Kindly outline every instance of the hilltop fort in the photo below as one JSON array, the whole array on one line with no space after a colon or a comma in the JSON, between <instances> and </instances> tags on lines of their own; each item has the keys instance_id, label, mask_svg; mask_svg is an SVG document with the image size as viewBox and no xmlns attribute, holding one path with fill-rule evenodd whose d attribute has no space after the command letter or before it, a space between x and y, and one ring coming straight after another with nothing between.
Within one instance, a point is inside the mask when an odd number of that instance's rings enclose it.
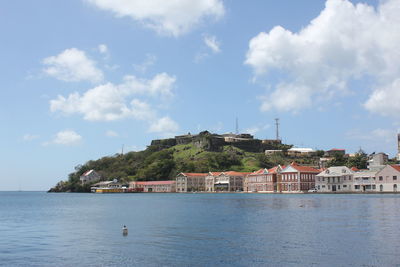
<instances>
[{"instance_id":1,"label":"hilltop fort","mask_svg":"<svg viewBox=\"0 0 400 267\"><path fill-rule=\"evenodd\" d=\"M250 134L231 134L233 133L225 134L214 134L207 131L203 131L198 134L193 135L189 133L185 135L176 136L173 138L152 140L151 146L161 149L172 147L176 145L192 144L199 148L203 149L207 151L213 151L217 152L222 150L224 146L229 145L239 148L247 152L263 152L266 150L277 149L282 147L282 142L278 139L263 139L265 140L256 139Z\"/></svg>"}]
</instances>

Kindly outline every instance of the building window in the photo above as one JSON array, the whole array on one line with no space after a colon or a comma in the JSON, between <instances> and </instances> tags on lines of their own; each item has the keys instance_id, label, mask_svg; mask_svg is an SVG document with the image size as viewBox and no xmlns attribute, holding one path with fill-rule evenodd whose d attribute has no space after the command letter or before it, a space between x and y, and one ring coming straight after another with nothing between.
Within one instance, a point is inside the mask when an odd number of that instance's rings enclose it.
<instances>
[{"instance_id":1,"label":"building window","mask_svg":"<svg viewBox=\"0 0 400 267\"><path fill-rule=\"evenodd\" d=\"M322 188L325 188L325 185L322 185Z\"/></svg>"},{"instance_id":2,"label":"building window","mask_svg":"<svg viewBox=\"0 0 400 267\"><path fill-rule=\"evenodd\" d=\"M393 180L397 180L397 176L393 176Z\"/></svg>"},{"instance_id":3,"label":"building window","mask_svg":"<svg viewBox=\"0 0 400 267\"><path fill-rule=\"evenodd\" d=\"M338 190L340 190L340 185L338 185Z\"/></svg>"},{"instance_id":4,"label":"building window","mask_svg":"<svg viewBox=\"0 0 400 267\"><path fill-rule=\"evenodd\" d=\"M347 188L347 185L343 185L343 188Z\"/></svg>"},{"instance_id":5,"label":"building window","mask_svg":"<svg viewBox=\"0 0 400 267\"><path fill-rule=\"evenodd\" d=\"M354 188L357 189L355 190L360 189L360 185L355 185Z\"/></svg>"},{"instance_id":6,"label":"building window","mask_svg":"<svg viewBox=\"0 0 400 267\"><path fill-rule=\"evenodd\" d=\"M374 189L376 189L376 185L372 185L372 189L376 190Z\"/></svg>"},{"instance_id":7,"label":"building window","mask_svg":"<svg viewBox=\"0 0 400 267\"><path fill-rule=\"evenodd\" d=\"M383 176L379 176L379 181L383 181Z\"/></svg>"},{"instance_id":8,"label":"building window","mask_svg":"<svg viewBox=\"0 0 400 267\"><path fill-rule=\"evenodd\" d=\"M383 190L383 185L380 185L380 192L384 191Z\"/></svg>"},{"instance_id":9,"label":"building window","mask_svg":"<svg viewBox=\"0 0 400 267\"><path fill-rule=\"evenodd\" d=\"M393 191L396 192L397 192L397 184L394 184L393 187Z\"/></svg>"}]
</instances>

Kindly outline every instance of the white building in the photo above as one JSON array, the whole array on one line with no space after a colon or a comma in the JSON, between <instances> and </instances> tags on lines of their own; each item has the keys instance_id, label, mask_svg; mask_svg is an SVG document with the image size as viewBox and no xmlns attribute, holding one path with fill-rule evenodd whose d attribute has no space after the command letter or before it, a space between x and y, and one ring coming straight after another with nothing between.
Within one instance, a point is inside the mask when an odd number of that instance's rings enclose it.
<instances>
[{"instance_id":1,"label":"white building","mask_svg":"<svg viewBox=\"0 0 400 267\"><path fill-rule=\"evenodd\" d=\"M373 169L371 170L360 170L354 173L354 191L357 192L372 192L376 191L376 175L378 171L378 170Z\"/></svg>"},{"instance_id":2,"label":"white building","mask_svg":"<svg viewBox=\"0 0 400 267\"><path fill-rule=\"evenodd\" d=\"M353 189L353 178L354 172L346 166L338 166L336 167L331 167L327 169L316 175L315 185L318 192L351 192Z\"/></svg>"}]
</instances>

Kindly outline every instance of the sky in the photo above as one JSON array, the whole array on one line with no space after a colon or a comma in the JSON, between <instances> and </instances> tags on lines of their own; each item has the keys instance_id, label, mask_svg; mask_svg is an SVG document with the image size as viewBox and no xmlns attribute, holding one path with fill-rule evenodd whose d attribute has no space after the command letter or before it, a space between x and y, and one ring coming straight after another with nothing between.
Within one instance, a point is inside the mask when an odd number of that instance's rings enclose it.
<instances>
[{"instance_id":1,"label":"sky","mask_svg":"<svg viewBox=\"0 0 400 267\"><path fill-rule=\"evenodd\" d=\"M253 134L257 139L275 139L274 118L280 118L280 136L284 143L317 149L345 148L350 154L362 148L365 152L386 152L392 157L397 153L397 134L400 129L400 16L400 0L364 1L348 0L282 1L262 0L243 1L223 0L178 0L174 1L152 0L45 0L29 1L0 1L0 116L3 127L0 136L2 152L0 158L0 190L46 190L61 180L65 180L77 165L115 153L144 150L151 140L207 130L216 133L235 132L237 118L240 132Z\"/></svg>"}]
</instances>

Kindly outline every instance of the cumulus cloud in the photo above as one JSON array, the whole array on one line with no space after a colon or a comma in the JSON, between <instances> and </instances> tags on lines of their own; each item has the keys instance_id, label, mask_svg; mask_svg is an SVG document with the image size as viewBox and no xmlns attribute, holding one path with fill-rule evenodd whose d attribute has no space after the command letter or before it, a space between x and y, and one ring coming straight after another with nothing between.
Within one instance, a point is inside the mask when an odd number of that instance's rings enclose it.
<instances>
[{"instance_id":1,"label":"cumulus cloud","mask_svg":"<svg viewBox=\"0 0 400 267\"><path fill-rule=\"evenodd\" d=\"M137 98L138 96L159 97L169 97L173 95L172 91L176 78L165 73L155 75L153 79L147 80L138 78L134 76L125 76L123 83L117 85L110 83L97 86L89 90L82 95L77 92L71 94L67 97L59 95L57 98L50 101L50 110L53 112L61 112L67 115L76 114L81 114L85 120L94 121L112 121L127 118L134 118L140 120L147 120L155 118L155 113L148 103Z\"/></svg>"},{"instance_id":2,"label":"cumulus cloud","mask_svg":"<svg viewBox=\"0 0 400 267\"><path fill-rule=\"evenodd\" d=\"M386 86L379 88L375 89L371 95L368 100L364 105L367 109L382 114L380 115L394 116L398 116L400 113L400 79L396 79L390 84Z\"/></svg>"},{"instance_id":3,"label":"cumulus cloud","mask_svg":"<svg viewBox=\"0 0 400 267\"><path fill-rule=\"evenodd\" d=\"M152 123L151 124L149 128L149 132L153 133L157 133L160 134L165 137L174 136L179 129L179 127L177 123L169 117L167 116L163 117L156 120Z\"/></svg>"},{"instance_id":4,"label":"cumulus cloud","mask_svg":"<svg viewBox=\"0 0 400 267\"><path fill-rule=\"evenodd\" d=\"M54 144L61 145L69 146L76 145L82 142L82 136L79 135L79 134L72 130L65 130L57 133L53 139L49 142L43 143L46 145Z\"/></svg>"},{"instance_id":5,"label":"cumulus cloud","mask_svg":"<svg viewBox=\"0 0 400 267\"><path fill-rule=\"evenodd\" d=\"M296 33L290 31L280 26L276 26L268 32L262 32L250 40L245 63L252 67L256 79L270 75L279 78L279 82L270 85L274 89L261 98L263 102L261 107L264 111L272 109L283 111L296 111L312 106L313 102L328 99L351 90L348 85L350 81L367 77L373 79L372 93L364 105L368 110L386 115L399 110L396 99L400 99L400 85L397 79L400 74L400 53L398 47L400 40L400 32L397 27L400 23L400 0L394 0L383 1L377 9L365 4L353 4L347 0L327 0L323 11L303 29Z\"/></svg>"},{"instance_id":6,"label":"cumulus cloud","mask_svg":"<svg viewBox=\"0 0 400 267\"><path fill-rule=\"evenodd\" d=\"M102 54L106 54L108 53L108 49L107 45L103 44L100 44L98 47L99 52Z\"/></svg>"},{"instance_id":7,"label":"cumulus cloud","mask_svg":"<svg viewBox=\"0 0 400 267\"><path fill-rule=\"evenodd\" d=\"M133 0L129 1L123 0L87 0L85 1L101 9L110 11L118 17L129 17L145 26L154 30L160 33L174 36L178 36L188 32L207 18L213 18L217 19L223 16L225 11L222 0L198 0L194 1L188 0L176 0L172 1L156 0L149 1L145 0Z\"/></svg>"},{"instance_id":8,"label":"cumulus cloud","mask_svg":"<svg viewBox=\"0 0 400 267\"><path fill-rule=\"evenodd\" d=\"M45 58L42 63L47 66L43 70L47 75L51 76L60 80L69 82L88 81L95 83L101 82L103 79L103 72L96 67L96 63L92 60L87 57L84 51L75 48L71 48L65 50L58 55Z\"/></svg>"},{"instance_id":9,"label":"cumulus cloud","mask_svg":"<svg viewBox=\"0 0 400 267\"><path fill-rule=\"evenodd\" d=\"M220 44L217 40L215 36L210 36L206 35L203 40L207 47L214 53L219 53L221 51L220 48Z\"/></svg>"}]
</instances>

